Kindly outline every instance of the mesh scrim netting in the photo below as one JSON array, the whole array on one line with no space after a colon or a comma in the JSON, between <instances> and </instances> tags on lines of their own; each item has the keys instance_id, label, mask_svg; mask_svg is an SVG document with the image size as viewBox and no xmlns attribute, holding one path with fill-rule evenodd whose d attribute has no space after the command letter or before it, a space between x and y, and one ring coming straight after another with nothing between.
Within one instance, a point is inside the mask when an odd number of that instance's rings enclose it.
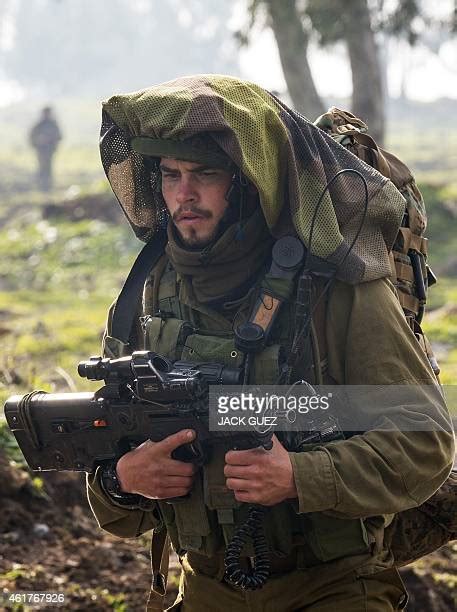
<instances>
[{"instance_id":1,"label":"mesh scrim netting","mask_svg":"<svg viewBox=\"0 0 457 612\"><path fill-rule=\"evenodd\" d=\"M203 132L207 132L258 189L262 208L272 235L280 235L291 223L308 248L311 221L318 201L326 184L342 169L351 168L361 173L366 180L369 198L367 215L360 234L349 256L340 264L361 225L365 200L365 192L361 178L352 173L346 173L333 182L319 209L313 231L311 253L339 265L338 278L354 283L391 275L388 253L396 236L404 212L404 199L389 180L357 158L301 115L255 84L231 77L216 75L197 75L181 78L133 93L113 96L103 104L103 118L100 149L104 168L113 190L138 237L143 240L148 239L166 225L167 213L159 188L160 182L158 166L132 149L131 140L136 137L182 141Z\"/></svg>"},{"instance_id":2,"label":"mesh scrim netting","mask_svg":"<svg viewBox=\"0 0 457 612\"><path fill-rule=\"evenodd\" d=\"M158 169L151 163L132 149L130 145L131 137L115 124L109 115L103 110L100 143L101 158L104 169L114 193L138 238L146 241L160 229L165 229L168 217L167 210L160 191L160 177Z\"/></svg>"}]
</instances>

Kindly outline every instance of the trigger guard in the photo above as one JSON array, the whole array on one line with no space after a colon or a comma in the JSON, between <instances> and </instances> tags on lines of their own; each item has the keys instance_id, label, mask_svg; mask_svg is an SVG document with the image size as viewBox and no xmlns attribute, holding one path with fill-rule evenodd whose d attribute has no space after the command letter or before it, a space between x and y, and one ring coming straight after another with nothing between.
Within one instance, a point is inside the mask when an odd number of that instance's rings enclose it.
<instances>
[{"instance_id":1,"label":"trigger guard","mask_svg":"<svg viewBox=\"0 0 457 612\"><path fill-rule=\"evenodd\" d=\"M194 441L185 444L175 449L172 453L172 458L176 460L185 462L190 463L195 463L199 465L203 464L204 455L200 445Z\"/></svg>"}]
</instances>

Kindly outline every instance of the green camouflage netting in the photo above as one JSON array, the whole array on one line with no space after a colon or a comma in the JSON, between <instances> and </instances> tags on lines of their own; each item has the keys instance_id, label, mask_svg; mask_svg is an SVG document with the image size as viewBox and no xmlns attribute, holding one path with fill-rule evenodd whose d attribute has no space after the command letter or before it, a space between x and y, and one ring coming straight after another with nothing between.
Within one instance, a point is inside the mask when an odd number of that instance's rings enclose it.
<instances>
[{"instance_id":1,"label":"green camouflage netting","mask_svg":"<svg viewBox=\"0 0 457 612\"><path fill-rule=\"evenodd\" d=\"M257 188L266 221L273 235L278 236L295 231L308 247L311 222L319 199L327 183L341 170L350 168L361 173L366 180L368 192L368 211L360 234L350 254L343 260L361 225L365 202L365 193L362 179L354 173L345 173L333 181L319 208L312 236L310 252L339 266L337 277L352 284L391 275L388 253L397 235L405 207L404 199L390 181L350 153L306 119L257 85L231 77L215 75L199 75L181 78L133 93L114 96L104 103L100 145L103 165L113 190L138 237L146 241L166 226L167 213L160 191L159 173L148 159L134 150L131 142L136 136L181 141L206 131Z\"/></svg>"}]
</instances>

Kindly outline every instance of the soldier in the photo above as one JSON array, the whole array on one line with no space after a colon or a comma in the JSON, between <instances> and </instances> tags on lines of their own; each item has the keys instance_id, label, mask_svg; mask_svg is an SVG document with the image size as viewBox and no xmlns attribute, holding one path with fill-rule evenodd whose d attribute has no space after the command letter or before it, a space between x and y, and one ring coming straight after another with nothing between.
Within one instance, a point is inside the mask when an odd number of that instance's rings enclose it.
<instances>
[{"instance_id":1,"label":"soldier","mask_svg":"<svg viewBox=\"0 0 457 612\"><path fill-rule=\"evenodd\" d=\"M271 305L282 303L264 349L255 355L248 380L257 384L276 384L287 366L288 379L349 385L414 385L416 402L400 403L381 409L375 398L358 408L357 418L369 425L351 437L291 450L284 438L274 436L272 449L234 450L222 444L213 447L211 460L200 469L171 457L174 450L194 439L193 431L181 431L157 443L147 442L87 478L89 502L101 527L121 537L135 537L153 528L151 610L161 609L164 586L163 540L167 533L182 565L180 592L172 610L224 612L237 611L383 611L403 609L407 598L385 532L394 514L417 506L429 498L449 474L455 450L449 416L439 396L425 392L436 387L436 379L403 314L390 280L389 252L404 213L404 201L391 182L362 163L302 117L256 85L229 77L203 75L187 77L132 94L115 96L104 104L101 145L102 160L112 187L138 238L155 241L166 232L165 254L154 265L144 289L138 322L127 345L112 336L111 313L104 339L104 355L115 358L142 348L191 361L219 361L229 365L247 364L234 344L233 329L249 318L261 298ZM264 518L271 575L262 589L250 591L235 586L225 571L224 555L235 530L245 519L249 503L268 508ZM297 279L278 278L270 267L274 238L294 233L307 245L315 282L312 305L323 297L324 317L302 335L296 324ZM248 547L241 561L246 574L252 570ZM318 350L325 344L326 360L322 364Z\"/></svg>"},{"instance_id":2,"label":"soldier","mask_svg":"<svg viewBox=\"0 0 457 612\"><path fill-rule=\"evenodd\" d=\"M53 182L52 177L52 158L62 137L59 127L56 120L53 116L51 107L43 107L39 121L31 128L29 139L31 146L36 150L38 165L37 178L38 182L38 186L41 191L48 192L52 187Z\"/></svg>"}]
</instances>

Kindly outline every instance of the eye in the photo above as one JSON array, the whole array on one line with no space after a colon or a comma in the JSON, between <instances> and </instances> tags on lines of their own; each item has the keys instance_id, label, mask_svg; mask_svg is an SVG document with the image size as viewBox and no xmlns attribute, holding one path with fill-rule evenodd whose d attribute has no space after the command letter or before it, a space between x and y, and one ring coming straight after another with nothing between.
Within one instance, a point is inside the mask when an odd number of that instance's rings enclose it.
<instances>
[{"instance_id":1,"label":"eye","mask_svg":"<svg viewBox=\"0 0 457 612\"><path fill-rule=\"evenodd\" d=\"M175 180L179 177L178 173L163 171L162 172L162 179L165 180L170 181Z\"/></svg>"},{"instance_id":2,"label":"eye","mask_svg":"<svg viewBox=\"0 0 457 612\"><path fill-rule=\"evenodd\" d=\"M219 169L211 168L207 168L201 170L198 174L199 179L203 181L210 182L216 182L220 181L223 177L223 173Z\"/></svg>"}]
</instances>

